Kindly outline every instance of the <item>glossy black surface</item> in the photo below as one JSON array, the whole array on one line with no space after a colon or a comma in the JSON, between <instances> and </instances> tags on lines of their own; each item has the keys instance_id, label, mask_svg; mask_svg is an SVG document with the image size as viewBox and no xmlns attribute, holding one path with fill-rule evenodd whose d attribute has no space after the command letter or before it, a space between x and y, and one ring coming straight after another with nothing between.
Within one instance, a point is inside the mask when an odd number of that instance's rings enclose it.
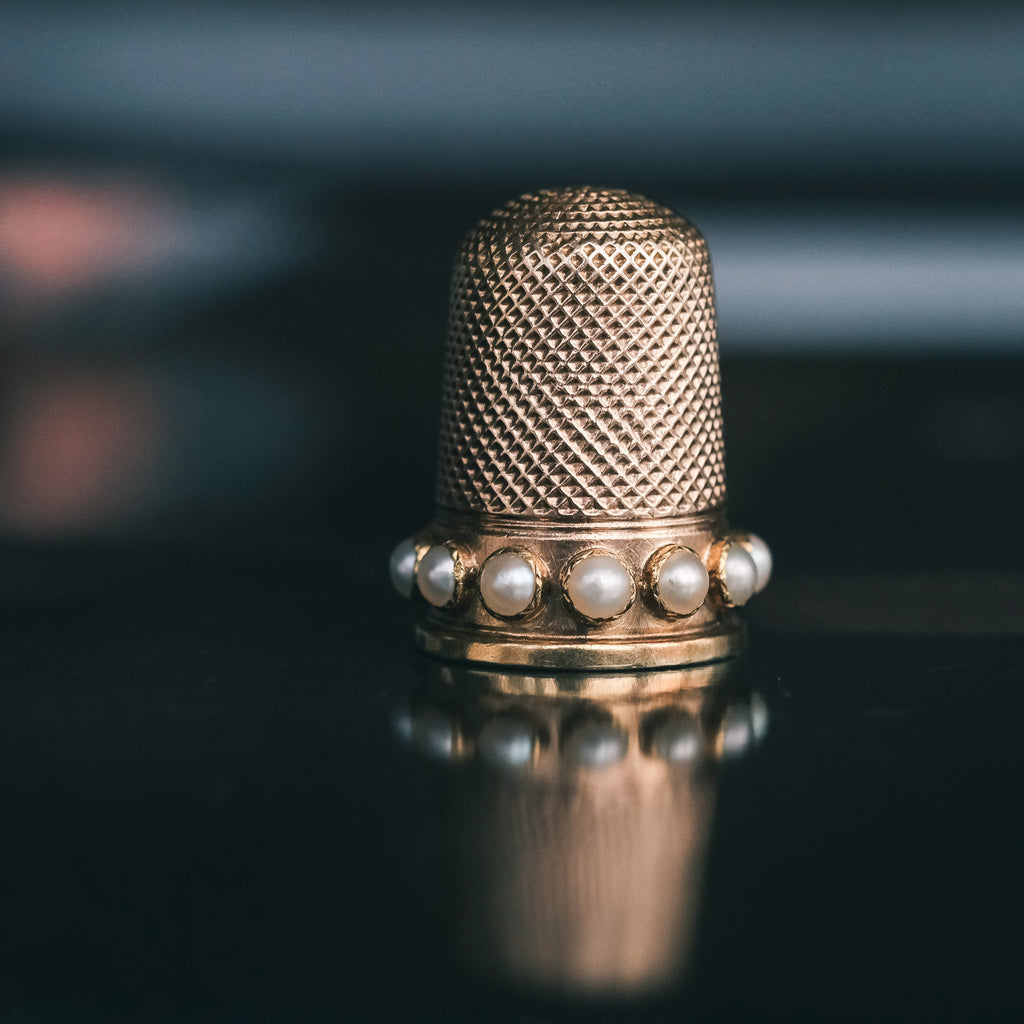
<instances>
[{"instance_id":1,"label":"glossy black surface","mask_svg":"<svg viewBox=\"0 0 1024 1024\"><path fill-rule=\"evenodd\" d=\"M662 994L610 1001L546 996L480 977L455 957L467 862L455 839L475 769L425 759L395 740L391 721L424 676L412 650L412 608L391 591L385 568L391 546L430 519L439 363L448 259L460 231L505 190L481 196L376 193L303 207L339 245L261 285L163 297L158 290L110 311L102 293L51 306L12 305L3 378L8 401L0 435L0 878L0 1018L14 1021L424 1019L475 1021L628 1020L1016 1020L1024 1010L1018 867L1024 848L1017 808L1024 673L1024 552L1016 538L1024 460L1024 362L1007 358L732 358L724 338L723 378L731 522L765 536L777 557L773 583L749 608L752 643L741 683L766 701L771 722L764 742L719 770L689 970Z\"/></svg>"},{"instance_id":2,"label":"glossy black surface","mask_svg":"<svg viewBox=\"0 0 1024 1024\"><path fill-rule=\"evenodd\" d=\"M416 756L395 741L390 720L423 675L411 648L410 608L389 590L383 566L400 508L375 519L357 508L308 540L11 546L3 551L0 745L4 924L0 941L0 1010L12 1020L296 1020L380 1018L476 1020L859 1020L1014 1019L1024 1008L1019 922L1024 908L1018 874L1024 845L1019 812L1024 631L1014 626L1020 583L1020 548L988 544L990 529L961 532L963 523L995 525L1011 511L1018 454L974 462L972 501L936 500L973 466L950 458L946 477L934 472L942 450L890 465L925 406L942 410L958 395L1012 414L1014 367L866 364L857 369L733 363L725 377L736 494L733 517L774 541L778 577L750 611L752 641L743 679L770 707L771 725L762 745L721 768L693 959L686 979L663 996L609 1004L532 996L477 978L453 958L452 788L461 770ZM860 381L867 413L859 435L836 432L760 444L739 400L762 386L772 380L776 424L816 399L818 386ZM916 578L921 603L843 623L846 582L852 580L884 610L892 578ZM977 601L995 568L1004 591L991 616ZM948 592L966 594L962 617L934 610ZM1002 549L1002 563L978 558Z\"/></svg>"}]
</instances>

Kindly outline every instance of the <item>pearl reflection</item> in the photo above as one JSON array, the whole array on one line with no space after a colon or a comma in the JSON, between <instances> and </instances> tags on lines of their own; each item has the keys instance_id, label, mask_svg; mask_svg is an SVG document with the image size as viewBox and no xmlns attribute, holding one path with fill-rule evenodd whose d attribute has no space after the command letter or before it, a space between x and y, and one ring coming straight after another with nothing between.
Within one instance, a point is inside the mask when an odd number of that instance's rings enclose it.
<instances>
[{"instance_id":1,"label":"pearl reflection","mask_svg":"<svg viewBox=\"0 0 1024 1024\"><path fill-rule=\"evenodd\" d=\"M737 686L735 663L621 676L571 674L538 676L423 661L424 681L410 703L412 727L398 733L420 737L415 750L437 732L438 714L451 725L450 768L443 776L449 801L446 878L456 880L443 901L452 907L460 959L477 973L522 989L572 996L644 996L675 987L686 972L698 918L704 866L718 782L716 764L747 752L767 725L767 706ZM595 688L607 691L615 684L623 688L614 699L586 695Z\"/></svg>"}]
</instances>

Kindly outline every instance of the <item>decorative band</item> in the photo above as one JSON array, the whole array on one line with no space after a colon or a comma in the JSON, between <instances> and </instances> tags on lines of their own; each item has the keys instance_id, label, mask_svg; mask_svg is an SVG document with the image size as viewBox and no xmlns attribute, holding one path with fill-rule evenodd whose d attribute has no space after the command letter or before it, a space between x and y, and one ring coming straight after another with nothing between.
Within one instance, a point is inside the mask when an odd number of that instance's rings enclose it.
<instances>
[{"instance_id":1,"label":"decorative band","mask_svg":"<svg viewBox=\"0 0 1024 1024\"><path fill-rule=\"evenodd\" d=\"M699 611L709 599L720 609L741 606L766 586L771 573L771 555L766 543L754 534L736 531L695 539L692 532L676 541L665 536L653 551L637 556L635 543L591 543L577 534L577 542L530 546L521 539L509 539L497 546L439 532L435 529L400 542L391 554L390 571L395 589L405 597L419 596L434 608L457 614L471 604L482 611L487 622L522 623L559 604L584 627L599 627L624 617L638 599L660 619L685 620Z\"/></svg>"}]
</instances>

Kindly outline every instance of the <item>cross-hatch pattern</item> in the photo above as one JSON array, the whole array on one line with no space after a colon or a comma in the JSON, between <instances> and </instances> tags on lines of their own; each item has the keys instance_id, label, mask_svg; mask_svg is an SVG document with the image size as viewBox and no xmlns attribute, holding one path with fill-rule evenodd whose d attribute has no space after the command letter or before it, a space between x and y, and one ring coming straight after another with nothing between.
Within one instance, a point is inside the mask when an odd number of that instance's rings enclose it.
<instances>
[{"instance_id":1,"label":"cross-hatch pattern","mask_svg":"<svg viewBox=\"0 0 1024 1024\"><path fill-rule=\"evenodd\" d=\"M530 194L499 209L467 236L457 258L453 277L443 393L436 497L439 507L495 514L525 514L551 518L655 517L694 513L721 507L725 499L724 458L713 285L706 243L695 227L669 210L627 192L582 188Z\"/></svg>"}]
</instances>

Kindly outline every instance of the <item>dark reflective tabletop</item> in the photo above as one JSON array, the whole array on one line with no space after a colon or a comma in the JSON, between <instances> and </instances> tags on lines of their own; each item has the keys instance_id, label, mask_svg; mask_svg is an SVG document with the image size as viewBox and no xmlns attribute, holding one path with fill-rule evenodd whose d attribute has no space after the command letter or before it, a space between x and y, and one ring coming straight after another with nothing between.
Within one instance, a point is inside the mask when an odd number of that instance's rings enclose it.
<instances>
[{"instance_id":1,"label":"dark reflective tabletop","mask_svg":"<svg viewBox=\"0 0 1024 1024\"><path fill-rule=\"evenodd\" d=\"M413 655L405 613L372 550L297 544L284 548L10 550L4 587L2 757L4 914L0 993L9 1020L266 1020L402 1018L467 1020L1011 1019L1024 1005L1019 953L1021 829L1015 792L1024 762L1019 741L1024 640L1018 635L961 636L793 631L752 620L753 647L740 664L696 676L665 693L645 679L619 701L528 695Z\"/></svg>"},{"instance_id":2,"label":"dark reflective tabletop","mask_svg":"<svg viewBox=\"0 0 1024 1024\"><path fill-rule=\"evenodd\" d=\"M1024 557L1014 532L1023 508L1024 362L1003 358L723 358L730 516L771 543L777 566L768 590L749 606L750 651L736 664L617 681L528 679L426 662L413 653L411 607L391 590L386 566L393 545L430 517L443 297L449 250L468 213L389 201L354 221L355 251L380 252L383 229L412 310L379 324L389 277L339 251L336 265L228 299L134 347L99 350L104 303L71 319L98 332L75 359L12 320L0 496L0 806L3 810L0 1019L15 1021L491 1020L1016 1020L1024 1010L1021 952L1020 722L1024 716ZM415 275L424 239L433 239L428 274Z\"/></svg>"}]
</instances>

